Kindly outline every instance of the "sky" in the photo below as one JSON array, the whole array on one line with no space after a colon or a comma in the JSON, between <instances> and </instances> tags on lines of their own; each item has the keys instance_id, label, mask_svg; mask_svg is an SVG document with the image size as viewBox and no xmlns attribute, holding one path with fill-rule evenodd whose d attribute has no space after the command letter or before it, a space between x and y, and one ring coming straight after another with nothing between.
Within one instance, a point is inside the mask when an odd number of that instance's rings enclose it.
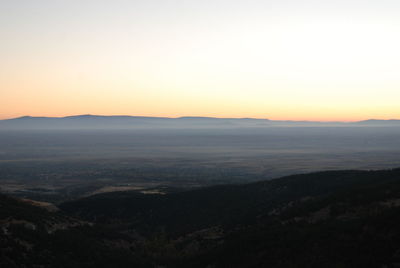
<instances>
[{"instance_id":1,"label":"sky","mask_svg":"<svg viewBox=\"0 0 400 268\"><path fill-rule=\"evenodd\" d=\"M176 117L183 116L247 117L277 119L333 121L352 121L373 118L387 119L400 117L400 0L337 0L333 1L319 0L242 0L149 0L143 1L105 0L0 0L0 119L29 115L34 116L62 116L82 114L160 116Z\"/></svg>"}]
</instances>

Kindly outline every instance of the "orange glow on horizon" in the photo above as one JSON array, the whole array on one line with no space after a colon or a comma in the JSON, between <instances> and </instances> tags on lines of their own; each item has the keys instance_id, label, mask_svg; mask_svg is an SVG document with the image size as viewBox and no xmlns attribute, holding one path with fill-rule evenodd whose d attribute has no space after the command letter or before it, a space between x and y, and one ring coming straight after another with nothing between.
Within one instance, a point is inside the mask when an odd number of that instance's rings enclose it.
<instances>
[{"instance_id":1,"label":"orange glow on horizon","mask_svg":"<svg viewBox=\"0 0 400 268\"><path fill-rule=\"evenodd\" d=\"M28 113L15 114L0 116L0 120L12 119L24 116L43 117L61 117L74 116L88 114L92 115L111 116L133 116L156 117L176 118L183 117L205 117L228 118L243 118L266 119L276 121L302 121L325 122L354 122L372 119L384 120L399 119L399 118L387 116L356 117L350 118L342 117L338 117L332 116L332 117L302 116L265 116L255 115L247 114L249 115L235 114L216 114L212 113L206 114L170 114L160 113L162 114L154 113L138 113L134 114L120 113L105 113L100 112L96 113L90 112L84 112L80 113L32 113L28 114Z\"/></svg>"},{"instance_id":2,"label":"orange glow on horizon","mask_svg":"<svg viewBox=\"0 0 400 268\"><path fill-rule=\"evenodd\" d=\"M0 54L0 120L22 116L65 116L81 114L134 115L173 117L190 116L267 118L272 120L343 121L357 121L369 119L400 119L400 51L400 25L399 6L375 2L351 5L348 0L336 0L334 6L325 0L311 6L309 1L240 1L233 3L226 0L202 1L187 0L183 6L179 1L124 1L122 5L109 1L42 1L32 1L1 1L0 6L0 31L2 35Z\"/></svg>"}]
</instances>

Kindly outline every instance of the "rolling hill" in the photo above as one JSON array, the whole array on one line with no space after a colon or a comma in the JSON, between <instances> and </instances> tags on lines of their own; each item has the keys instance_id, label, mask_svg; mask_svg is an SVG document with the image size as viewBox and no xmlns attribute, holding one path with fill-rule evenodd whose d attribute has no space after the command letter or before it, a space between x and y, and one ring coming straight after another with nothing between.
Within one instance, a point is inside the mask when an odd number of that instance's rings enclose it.
<instances>
[{"instance_id":1,"label":"rolling hill","mask_svg":"<svg viewBox=\"0 0 400 268\"><path fill-rule=\"evenodd\" d=\"M60 211L47 210L35 203L0 195L0 221L1 225L0 242L1 267L397 267L400 263L400 169L376 171L333 171L296 175L268 181L237 185L223 185L195 190L172 192L165 194L147 194L131 191L100 194L60 204Z\"/></svg>"}]
</instances>

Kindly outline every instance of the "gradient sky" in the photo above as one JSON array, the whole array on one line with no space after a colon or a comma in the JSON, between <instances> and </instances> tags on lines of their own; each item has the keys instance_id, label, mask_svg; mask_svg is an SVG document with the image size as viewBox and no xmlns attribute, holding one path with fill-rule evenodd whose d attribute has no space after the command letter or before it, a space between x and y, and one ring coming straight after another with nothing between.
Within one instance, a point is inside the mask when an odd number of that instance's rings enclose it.
<instances>
[{"instance_id":1,"label":"gradient sky","mask_svg":"<svg viewBox=\"0 0 400 268\"><path fill-rule=\"evenodd\" d=\"M400 118L400 1L396 0L329 0L277 0L273 1L263 0L187 0L183 1L155 0L131 1L113 0L15 0L0 2L0 119L25 115L42 116L60 116L78 114L115 114L161 116L194 116L251 117L277 119L336 120L348 121L372 118Z\"/></svg>"}]
</instances>

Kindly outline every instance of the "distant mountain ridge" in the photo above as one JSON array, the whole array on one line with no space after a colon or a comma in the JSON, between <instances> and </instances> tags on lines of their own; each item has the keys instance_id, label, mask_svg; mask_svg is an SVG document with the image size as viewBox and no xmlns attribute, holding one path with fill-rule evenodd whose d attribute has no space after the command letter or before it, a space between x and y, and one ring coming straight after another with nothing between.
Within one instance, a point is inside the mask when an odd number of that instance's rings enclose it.
<instances>
[{"instance_id":1,"label":"distant mountain ridge","mask_svg":"<svg viewBox=\"0 0 400 268\"><path fill-rule=\"evenodd\" d=\"M171 120L190 119L194 119L194 120L198 119L202 120L206 119L217 120L263 120L270 121L269 119L249 118L220 118L216 117L196 116L171 117L162 117L142 116L120 115L100 115L84 114L82 115L76 115L61 117L44 117L24 116L15 118L0 120L1 121L17 120L32 119L72 119L105 118L117 118L122 119L120 118L129 119L167 119Z\"/></svg>"},{"instance_id":2,"label":"distant mountain ridge","mask_svg":"<svg viewBox=\"0 0 400 268\"><path fill-rule=\"evenodd\" d=\"M393 119L391 120L382 120L372 119L356 122L333 122L277 120L250 118L228 118L188 116L175 118L167 117L158 117L138 116L120 115L110 116L85 114L83 115L77 115L62 117L38 117L26 116L10 119L0 120L0 129L121 129L144 128L204 128L248 127L291 126L362 126L400 126L400 120Z\"/></svg>"},{"instance_id":3,"label":"distant mountain ridge","mask_svg":"<svg viewBox=\"0 0 400 268\"><path fill-rule=\"evenodd\" d=\"M398 119L389 119L385 120L379 119L367 119L369 120L365 120L357 122L355 123L379 123L377 124L382 123L400 123L400 120Z\"/></svg>"}]
</instances>

